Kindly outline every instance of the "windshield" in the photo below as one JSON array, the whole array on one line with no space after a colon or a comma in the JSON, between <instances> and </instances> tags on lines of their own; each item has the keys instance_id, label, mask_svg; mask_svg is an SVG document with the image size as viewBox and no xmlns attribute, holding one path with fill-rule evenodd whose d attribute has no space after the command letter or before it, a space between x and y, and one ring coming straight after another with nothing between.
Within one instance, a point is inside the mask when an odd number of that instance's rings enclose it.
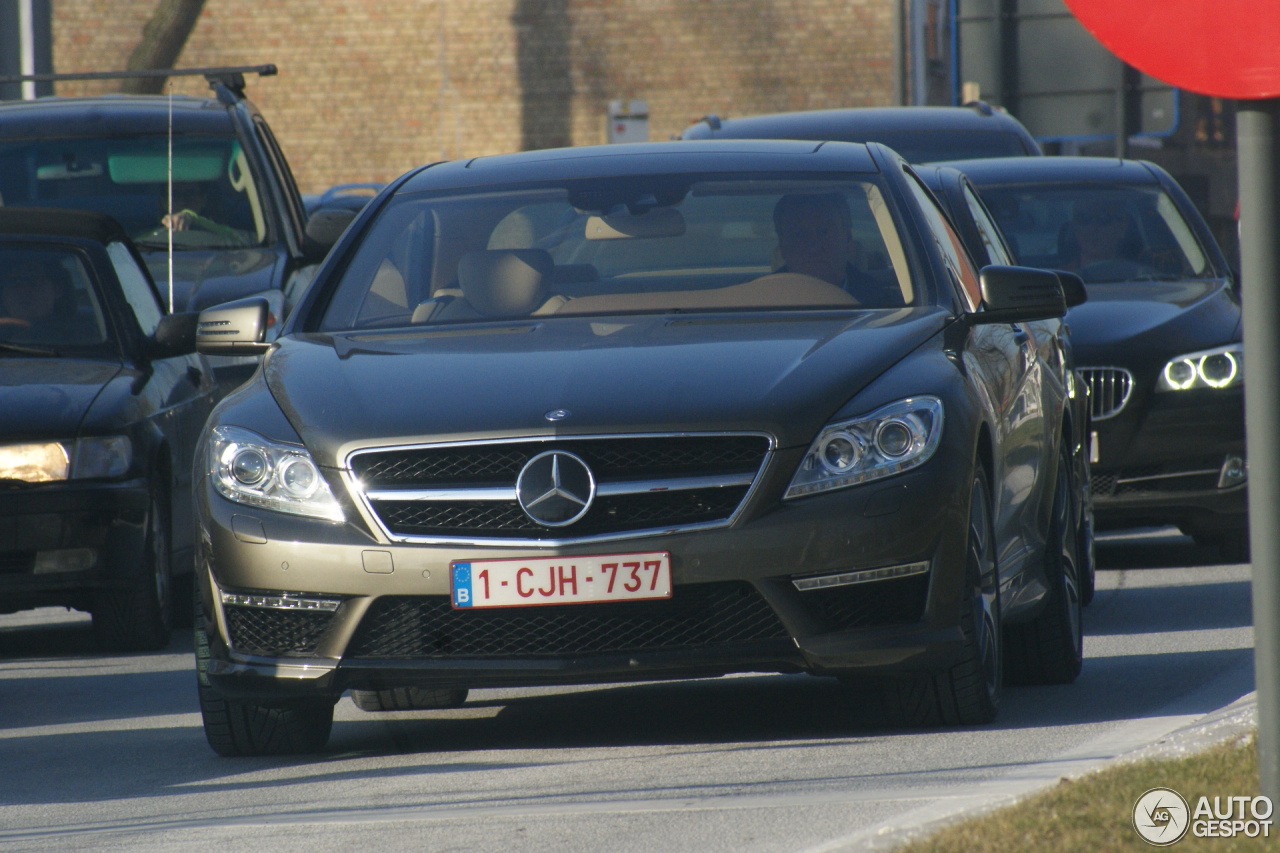
<instances>
[{"instance_id":1,"label":"windshield","mask_svg":"<svg viewBox=\"0 0 1280 853\"><path fill-rule=\"evenodd\" d=\"M522 187L462 195L401 197L381 212L347 268L322 322L325 330L458 322L481 319L557 315L834 308L900 308L929 298L910 277L903 246L880 185L872 180L842 182L771 180L753 174L750 179L718 176L634 177L531 189Z\"/></svg>"},{"instance_id":2,"label":"windshield","mask_svg":"<svg viewBox=\"0 0 1280 853\"><path fill-rule=\"evenodd\" d=\"M104 138L74 137L0 142L0 202L7 206L58 207L98 211L115 217L142 249L166 249L170 232L175 250L261 246L267 234L261 197L239 142L233 136L175 136L170 156L167 136L149 135Z\"/></svg>"},{"instance_id":3,"label":"windshield","mask_svg":"<svg viewBox=\"0 0 1280 853\"><path fill-rule=\"evenodd\" d=\"M100 349L107 343L110 327L82 257L75 250L17 244L0 247L0 268L5 272L0 278L0 357L16 354L54 356L70 350L82 355L87 350Z\"/></svg>"},{"instance_id":4,"label":"windshield","mask_svg":"<svg viewBox=\"0 0 1280 853\"><path fill-rule=\"evenodd\" d=\"M1028 185L983 188L982 194L1021 265L1076 271L1086 283L1133 281L1212 277L1216 275L1192 230L1171 198L1158 187L1112 184Z\"/></svg>"}]
</instances>

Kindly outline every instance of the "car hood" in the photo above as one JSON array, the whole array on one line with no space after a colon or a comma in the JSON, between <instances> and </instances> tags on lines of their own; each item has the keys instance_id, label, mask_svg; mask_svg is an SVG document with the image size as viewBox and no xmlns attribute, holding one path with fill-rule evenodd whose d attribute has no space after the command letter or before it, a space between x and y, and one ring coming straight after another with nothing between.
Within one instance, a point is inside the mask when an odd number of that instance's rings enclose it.
<instances>
[{"instance_id":1,"label":"car hood","mask_svg":"<svg viewBox=\"0 0 1280 853\"><path fill-rule=\"evenodd\" d=\"M372 445L522 436L588 434L601 432L764 431L777 435L780 446L806 445L829 418L865 385L943 328L950 315L937 308L786 316L704 317L557 318L548 322L458 327L391 334L298 335L284 338L265 360L262 375L283 411L320 464L336 465L355 449ZM547 417L556 410L565 412L558 421Z\"/></svg>"},{"instance_id":2,"label":"car hood","mask_svg":"<svg viewBox=\"0 0 1280 853\"><path fill-rule=\"evenodd\" d=\"M123 371L119 363L67 359L5 358L0 362L4 366L0 373L0 440L16 440L29 438L62 439L75 437L87 411L106 386Z\"/></svg>"},{"instance_id":3,"label":"car hood","mask_svg":"<svg viewBox=\"0 0 1280 853\"><path fill-rule=\"evenodd\" d=\"M281 286L279 269L284 263L278 252L268 249L239 248L218 250L183 250L173 252L174 311L195 311ZM168 252L147 250L142 254L161 294L167 299L169 276Z\"/></svg>"},{"instance_id":4,"label":"car hood","mask_svg":"<svg viewBox=\"0 0 1280 853\"><path fill-rule=\"evenodd\" d=\"M1088 301L1070 310L1067 317L1077 361L1080 365L1125 364L1136 353L1154 354L1163 357L1239 341L1241 334L1241 316L1239 303L1228 285L1220 280L1192 280L1175 282L1136 282L1088 285Z\"/></svg>"}]
</instances>

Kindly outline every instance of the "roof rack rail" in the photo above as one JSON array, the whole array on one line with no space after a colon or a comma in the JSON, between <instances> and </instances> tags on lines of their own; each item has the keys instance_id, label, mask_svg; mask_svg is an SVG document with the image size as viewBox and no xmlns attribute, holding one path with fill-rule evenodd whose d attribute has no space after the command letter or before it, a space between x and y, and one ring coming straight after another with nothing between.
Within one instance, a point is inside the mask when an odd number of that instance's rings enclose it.
<instances>
[{"instance_id":1,"label":"roof rack rail","mask_svg":"<svg viewBox=\"0 0 1280 853\"><path fill-rule=\"evenodd\" d=\"M981 100L975 100L964 103L963 105L983 115L989 116L994 115L995 109L988 102Z\"/></svg>"},{"instance_id":2,"label":"roof rack rail","mask_svg":"<svg viewBox=\"0 0 1280 853\"><path fill-rule=\"evenodd\" d=\"M257 74L261 76L275 76L279 71L274 63L253 66L238 66L173 69L154 69L99 72L57 73L43 73L27 75L0 76L0 84L28 82L48 82L176 77L183 76L204 76L213 89L220 84L238 95L243 95L245 85L244 74Z\"/></svg>"}]
</instances>

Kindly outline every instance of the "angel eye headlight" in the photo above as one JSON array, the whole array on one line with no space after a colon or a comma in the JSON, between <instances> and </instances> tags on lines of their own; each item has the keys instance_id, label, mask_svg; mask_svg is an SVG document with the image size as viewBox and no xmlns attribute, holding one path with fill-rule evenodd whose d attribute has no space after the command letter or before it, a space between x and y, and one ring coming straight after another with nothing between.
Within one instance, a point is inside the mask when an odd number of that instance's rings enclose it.
<instances>
[{"instance_id":1,"label":"angel eye headlight","mask_svg":"<svg viewBox=\"0 0 1280 853\"><path fill-rule=\"evenodd\" d=\"M1243 385L1243 345L1236 344L1228 346L1179 356L1169 361L1162 370L1156 386L1156 391L1180 391L1198 389L1223 389Z\"/></svg>"},{"instance_id":2,"label":"angel eye headlight","mask_svg":"<svg viewBox=\"0 0 1280 853\"><path fill-rule=\"evenodd\" d=\"M343 522L344 516L327 483L307 451L301 447L276 443L243 428L222 426L213 429L209 443L209 473L218 492L230 500L271 510Z\"/></svg>"},{"instance_id":3,"label":"angel eye headlight","mask_svg":"<svg viewBox=\"0 0 1280 853\"><path fill-rule=\"evenodd\" d=\"M923 464L933 455L941 439L943 419L943 403L936 397L922 396L902 400L862 417L829 424L814 440L799 467L784 497L789 499L854 485L900 473Z\"/></svg>"}]
</instances>

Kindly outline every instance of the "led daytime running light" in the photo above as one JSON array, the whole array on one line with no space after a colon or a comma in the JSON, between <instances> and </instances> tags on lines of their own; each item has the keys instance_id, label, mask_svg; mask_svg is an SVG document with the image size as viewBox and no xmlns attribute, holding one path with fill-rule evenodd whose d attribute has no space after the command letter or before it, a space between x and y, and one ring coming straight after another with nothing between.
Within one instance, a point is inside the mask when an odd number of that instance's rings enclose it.
<instances>
[{"instance_id":1,"label":"led daytime running light","mask_svg":"<svg viewBox=\"0 0 1280 853\"><path fill-rule=\"evenodd\" d=\"M1238 385L1243 381L1243 365L1240 348L1236 346L1207 352L1189 354L1170 360L1162 370L1157 390L1170 391L1181 391L1199 388L1222 389Z\"/></svg>"}]
</instances>

